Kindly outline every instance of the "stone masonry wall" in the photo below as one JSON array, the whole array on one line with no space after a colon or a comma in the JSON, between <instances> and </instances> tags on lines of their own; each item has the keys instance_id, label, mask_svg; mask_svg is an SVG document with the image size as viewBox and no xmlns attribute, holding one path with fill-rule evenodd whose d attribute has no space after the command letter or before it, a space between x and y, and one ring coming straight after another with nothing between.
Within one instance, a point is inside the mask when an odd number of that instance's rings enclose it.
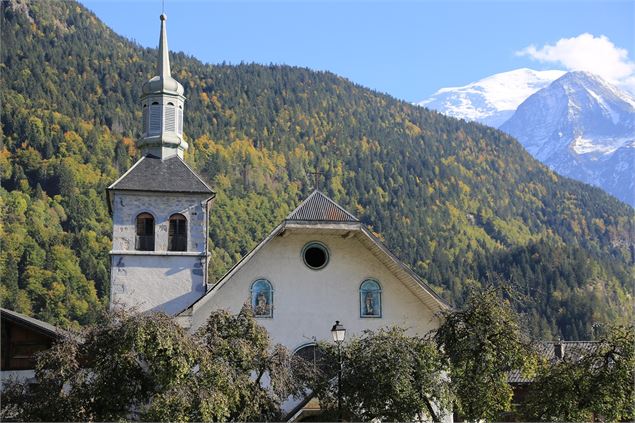
<instances>
[{"instance_id":1,"label":"stone masonry wall","mask_svg":"<svg viewBox=\"0 0 635 423\"><path fill-rule=\"evenodd\" d=\"M111 253L111 306L136 307L138 311L155 310L173 314L180 311L204 294L207 268L206 233L207 212L205 201L207 195L197 194L172 194L113 192L113 249ZM153 214L155 221L155 251L135 251L136 225L136 217L143 212ZM167 251L168 241L169 217L176 213L181 213L187 220L187 252Z\"/></svg>"}]
</instances>

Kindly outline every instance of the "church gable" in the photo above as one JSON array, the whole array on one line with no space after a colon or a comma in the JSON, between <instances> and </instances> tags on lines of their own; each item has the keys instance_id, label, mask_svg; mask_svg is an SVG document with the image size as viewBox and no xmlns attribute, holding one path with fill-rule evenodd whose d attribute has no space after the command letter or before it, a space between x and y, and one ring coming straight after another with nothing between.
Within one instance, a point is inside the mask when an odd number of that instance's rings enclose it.
<instances>
[{"instance_id":1,"label":"church gable","mask_svg":"<svg viewBox=\"0 0 635 423\"><path fill-rule=\"evenodd\" d=\"M203 297L180 315L193 330L200 326L214 309L226 309L236 313L245 302L250 302L254 308L261 307L263 314L262 323L276 338L277 325L286 326L294 321L305 331L288 340L291 348L304 336L319 336L320 330L315 328L316 333L310 334L313 321L344 320L353 330L356 325L359 330L383 327L398 324L405 327L416 327L416 332L426 332L436 325L438 311L449 307L432 290L392 254L352 215L322 194L316 191L251 252L238 263ZM326 263L319 262L326 257Z\"/></svg>"}]
</instances>

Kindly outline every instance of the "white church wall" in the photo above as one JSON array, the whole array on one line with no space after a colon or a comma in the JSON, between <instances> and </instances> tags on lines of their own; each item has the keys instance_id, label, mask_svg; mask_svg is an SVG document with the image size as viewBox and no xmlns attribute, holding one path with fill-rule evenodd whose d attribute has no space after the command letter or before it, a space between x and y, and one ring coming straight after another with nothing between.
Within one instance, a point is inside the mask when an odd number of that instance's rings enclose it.
<instances>
[{"instance_id":1,"label":"white church wall","mask_svg":"<svg viewBox=\"0 0 635 423\"><path fill-rule=\"evenodd\" d=\"M337 319L348 329L348 336L361 333L364 329L375 329L395 325L407 328L410 332L422 335L437 327L439 323L433 312L428 308L369 251L354 237L345 239L338 235L315 234L291 234L285 237L276 237L259 251L213 295L195 306L191 322L192 332L202 325L213 310L224 309L236 314L250 297L251 283L260 278L268 279L273 287L273 318L258 318L258 322L268 330L273 342L295 349L314 340L329 340L331 327ZM373 279L379 282L382 288L382 314L380 318L360 317L359 290L360 284L367 279ZM302 247L310 241L320 241L328 247L330 258L328 265L321 270L312 270L305 265L301 256Z\"/></svg>"},{"instance_id":2,"label":"white church wall","mask_svg":"<svg viewBox=\"0 0 635 423\"><path fill-rule=\"evenodd\" d=\"M170 254L153 252L133 252L133 254L121 255L115 254L111 256L112 263L111 288L111 306L136 307L138 311L152 310L159 310L171 314L178 313L204 294L205 290L204 275L204 256L198 253L170 252Z\"/></svg>"}]
</instances>

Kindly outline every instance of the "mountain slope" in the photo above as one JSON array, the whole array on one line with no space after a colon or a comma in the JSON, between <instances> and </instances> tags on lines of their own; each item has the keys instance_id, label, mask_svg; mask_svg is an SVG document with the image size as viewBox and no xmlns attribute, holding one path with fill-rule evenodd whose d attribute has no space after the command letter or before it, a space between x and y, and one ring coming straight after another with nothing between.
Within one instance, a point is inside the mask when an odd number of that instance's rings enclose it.
<instances>
[{"instance_id":1,"label":"mountain slope","mask_svg":"<svg viewBox=\"0 0 635 423\"><path fill-rule=\"evenodd\" d=\"M500 128L517 138L532 155L559 173L600 187L635 207L635 163L633 159L635 151L635 98L611 85L597 76L586 72L570 72L531 96L520 105L514 115Z\"/></svg>"},{"instance_id":2,"label":"mountain slope","mask_svg":"<svg viewBox=\"0 0 635 423\"><path fill-rule=\"evenodd\" d=\"M527 316L527 326L537 336L560 335L570 339L587 337L593 322L629 318L632 311L633 210L598 190L556 175L537 162L515 140L494 129L458 121L368 90L330 73L283 66L210 66L179 53L172 55L173 75L186 87L185 128L190 147L186 158L218 191L210 222L211 274L215 278L265 236L312 188L307 172L318 168L325 173L323 186L330 196L372 226L395 252L444 295L459 305L470 287L487 281L488 275L498 272L526 296L518 306ZM0 150L1 199L0 292L3 304L57 323L88 322L97 301L104 302L107 294L111 224L105 201L104 188L130 166L136 153L134 143L141 127L140 89L153 71L156 51L142 48L114 34L83 6L70 2L40 1L32 2L2 2L2 116L3 146Z\"/></svg>"},{"instance_id":3,"label":"mountain slope","mask_svg":"<svg viewBox=\"0 0 635 423\"><path fill-rule=\"evenodd\" d=\"M532 94L548 85L553 81L563 75L563 71L554 70L546 71L539 71L524 68L493 75L473 83L460 87L443 88L439 90L429 98L417 104L427 107L453 117L476 121L494 127L498 127L506 121L515 111L519 104Z\"/></svg>"}]
</instances>

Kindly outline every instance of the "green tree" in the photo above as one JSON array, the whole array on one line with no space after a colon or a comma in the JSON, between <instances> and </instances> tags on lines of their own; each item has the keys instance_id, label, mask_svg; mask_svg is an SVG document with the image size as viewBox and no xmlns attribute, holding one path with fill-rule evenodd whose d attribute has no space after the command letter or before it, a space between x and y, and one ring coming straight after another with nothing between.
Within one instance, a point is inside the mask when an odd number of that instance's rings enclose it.
<instances>
[{"instance_id":1,"label":"green tree","mask_svg":"<svg viewBox=\"0 0 635 423\"><path fill-rule=\"evenodd\" d=\"M348 421L369 421L375 419L383 421L409 421L420 418L438 421L451 405L448 379L445 375L446 368L435 344L430 340L416 336L407 336L405 329L393 327L375 331L366 331L359 337L354 338L342 346L343 365L341 390L342 400L342 417ZM322 355L317 366L322 369L318 382L314 387L314 393L319 398L321 408L327 411L325 417L334 419L337 415L338 386L335 381L339 361L337 348L331 344L320 344Z\"/></svg>"},{"instance_id":2,"label":"green tree","mask_svg":"<svg viewBox=\"0 0 635 423\"><path fill-rule=\"evenodd\" d=\"M3 392L2 417L26 421L110 421L126 419L156 421L185 421L270 420L280 417L280 404L289 394L303 391L292 377L289 352L281 346L271 346L265 329L258 325L248 307L235 317L220 311L212 314L206 327L193 337L164 314L126 314L122 312L106 315L97 324L87 327L81 335L69 335L38 357L36 369L37 384L11 382ZM271 382L267 384L263 379L265 373Z\"/></svg>"},{"instance_id":3,"label":"green tree","mask_svg":"<svg viewBox=\"0 0 635 423\"><path fill-rule=\"evenodd\" d=\"M230 411L227 419L237 421L273 421L282 419L281 404L290 396L298 396L304 393L304 379L297 377L300 373L294 373L292 369L297 369L301 362L294 363L297 359L282 345L272 345L267 331L255 321L250 305L245 305L238 315L234 315L222 310L213 312L205 325L197 333L213 361L226 368L237 393L237 406Z\"/></svg>"},{"instance_id":4,"label":"green tree","mask_svg":"<svg viewBox=\"0 0 635 423\"><path fill-rule=\"evenodd\" d=\"M490 287L473 291L462 309L444 312L444 322L433 336L443 353L449 365L452 389L456 397L456 410L466 418L472 420L495 420L501 412L507 411L511 409L512 390L508 382L509 371L520 369L528 371L532 362L529 347L523 340L517 315L507 300L503 298L499 289Z\"/></svg>"},{"instance_id":5,"label":"green tree","mask_svg":"<svg viewBox=\"0 0 635 423\"><path fill-rule=\"evenodd\" d=\"M224 419L232 403L234 389L225 376L225 369L207 363L205 349L167 316L160 314L128 315L119 314L104 316L103 322L87 328L80 336L69 336L38 357L36 369L37 385L13 384L3 395L3 411L22 421L111 421L137 417L161 415L161 407L168 397L174 398L183 389L194 395L187 403L190 416ZM211 401L199 397L191 386L203 378L213 380ZM200 407L195 410L193 404L198 400Z\"/></svg>"},{"instance_id":6,"label":"green tree","mask_svg":"<svg viewBox=\"0 0 635 423\"><path fill-rule=\"evenodd\" d=\"M565 352L564 357L553 362L545 361L539 366L537 375L530 387L528 395L523 407L526 419L536 421L632 421L635 416L634 412L635 396L634 388L635 374L635 332L632 326L612 326L605 337L599 340L590 350Z\"/></svg>"}]
</instances>

